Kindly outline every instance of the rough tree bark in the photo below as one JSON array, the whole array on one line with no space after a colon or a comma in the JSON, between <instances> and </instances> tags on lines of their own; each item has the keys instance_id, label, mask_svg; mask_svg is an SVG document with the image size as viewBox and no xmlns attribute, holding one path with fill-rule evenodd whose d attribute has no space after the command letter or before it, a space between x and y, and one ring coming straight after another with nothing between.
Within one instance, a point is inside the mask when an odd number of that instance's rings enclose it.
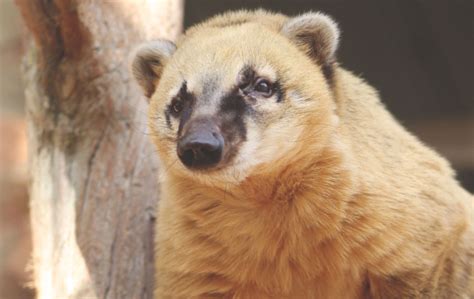
<instances>
[{"instance_id":1,"label":"rough tree bark","mask_svg":"<svg viewBox=\"0 0 474 299\"><path fill-rule=\"evenodd\" d=\"M39 298L151 298L153 288L153 227L155 206L158 200L157 171L158 165L146 132L146 103L138 87L132 82L127 68L130 51L139 41L160 37L175 38L182 28L182 0L116 0L112 1L88 0L16 0L29 32L30 46L26 54L23 67L25 82L31 176L30 191L31 222L33 234L33 282Z\"/></svg>"}]
</instances>

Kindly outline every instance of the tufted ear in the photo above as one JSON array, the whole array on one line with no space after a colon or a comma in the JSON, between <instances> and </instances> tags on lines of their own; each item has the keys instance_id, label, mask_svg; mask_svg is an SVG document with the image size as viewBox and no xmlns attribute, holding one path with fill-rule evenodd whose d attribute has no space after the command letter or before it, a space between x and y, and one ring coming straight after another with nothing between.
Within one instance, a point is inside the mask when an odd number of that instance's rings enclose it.
<instances>
[{"instance_id":1,"label":"tufted ear","mask_svg":"<svg viewBox=\"0 0 474 299\"><path fill-rule=\"evenodd\" d=\"M317 63L325 67L330 66L335 60L335 53L337 49L340 33L337 25L331 18L324 14L311 12L289 19L283 26L281 30L282 33L295 43Z\"/></svg>"},{"instance_id":2,"label":"tufted ear","mask_svg":"<svg viewBox=\"0 0 474 299\"><path fill-rule=\"evenodd\" d=\"M164 65L169 58L176 50L176 46L173 42L166 40L156 40L154 41L148 42L141 45L136 49L133 55L131 66L132 72L136 80L144 91L145 96L149 98L153 95L162 73Z\"/></svg>"}]
</instances>

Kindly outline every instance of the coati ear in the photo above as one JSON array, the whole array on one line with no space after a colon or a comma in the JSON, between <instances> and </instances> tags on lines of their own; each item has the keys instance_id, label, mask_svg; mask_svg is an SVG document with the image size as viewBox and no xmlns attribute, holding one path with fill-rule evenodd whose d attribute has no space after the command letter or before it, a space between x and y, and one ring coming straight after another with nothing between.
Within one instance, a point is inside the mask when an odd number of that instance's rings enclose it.
<instances>
[{"instance_id":1,"label":"coati ear","mask_svg":"<svg viewBox=\"0 0 474 299\"><path fill-rule=\"evenodd\" d=\"M295 43L313 59L319 64L323 66L330 66L335 60L335 55L338 45L340 32L336 23L328 16L324 14L311 12L289 19L283 26L281 30L282 33Z\"/></svg>"},{"instance_id":2,"label":"coati ear","mask_svg":"<svg viewBox=\"0 0 474 299\"><path fill-rule=\"evenodd\" d=\"M136 49L132 59L131 68L133 74L136 80L143 90L146 97L149 98L153 95L162 73L164 65L169 58L176 50L176 46L173 42L166 40L156 40L154 41L148 42L141 45Z\"/></svg>"}]
</instances>

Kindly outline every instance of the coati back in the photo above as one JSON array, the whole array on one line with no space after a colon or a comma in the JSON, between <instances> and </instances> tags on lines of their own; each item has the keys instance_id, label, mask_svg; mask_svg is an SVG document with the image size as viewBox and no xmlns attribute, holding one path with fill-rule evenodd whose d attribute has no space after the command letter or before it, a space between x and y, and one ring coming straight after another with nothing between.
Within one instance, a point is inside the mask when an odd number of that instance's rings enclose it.
<instances>
[{"instance_id":1,"label":"coati back","mask_svg":"<svg viewBox=\"0 0 474 299\"><path fill-rule=\"evenodd\" d=\"M460 187L449 164L399 125L383 106L376 91L366 83L338 65L336 59L339 31L334 21L322 13L308 13L292 18L259 10L227 13L190 28L175 44L165 40L152 41L138 48L132 63L133 74L150 101L149 122L152 138L162 162L161 172L162 186L156 237L156 298L469 298L474 296L472 265L474 252L473 197Z\"/></svg>"}]
</instances>

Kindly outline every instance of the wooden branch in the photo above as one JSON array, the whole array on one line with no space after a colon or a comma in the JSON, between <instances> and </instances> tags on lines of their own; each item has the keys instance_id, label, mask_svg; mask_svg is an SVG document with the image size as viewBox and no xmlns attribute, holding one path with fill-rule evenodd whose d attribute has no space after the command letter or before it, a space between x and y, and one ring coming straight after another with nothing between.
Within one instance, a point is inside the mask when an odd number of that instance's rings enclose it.
<instances>
[{"instance_id":1,"label":"wooden branch","mask_svg":"<svg viewBox=\"0 0 474 299\"><path fill-rule=\"evenodd\" d=\"M40 298L151 298L153 286L153 225L158 197L157 174L158 163L146 133L146 102L137 86L131 80L128 71L128 55L138 42L155 37L175 38L181 29L182 17L182 0L141 1L16 0L26 25L34 42L26 55L23 67L27 107L30 165L31 172L30 201L33 242L34 285Z\"/></svg>"}]
</instances>

